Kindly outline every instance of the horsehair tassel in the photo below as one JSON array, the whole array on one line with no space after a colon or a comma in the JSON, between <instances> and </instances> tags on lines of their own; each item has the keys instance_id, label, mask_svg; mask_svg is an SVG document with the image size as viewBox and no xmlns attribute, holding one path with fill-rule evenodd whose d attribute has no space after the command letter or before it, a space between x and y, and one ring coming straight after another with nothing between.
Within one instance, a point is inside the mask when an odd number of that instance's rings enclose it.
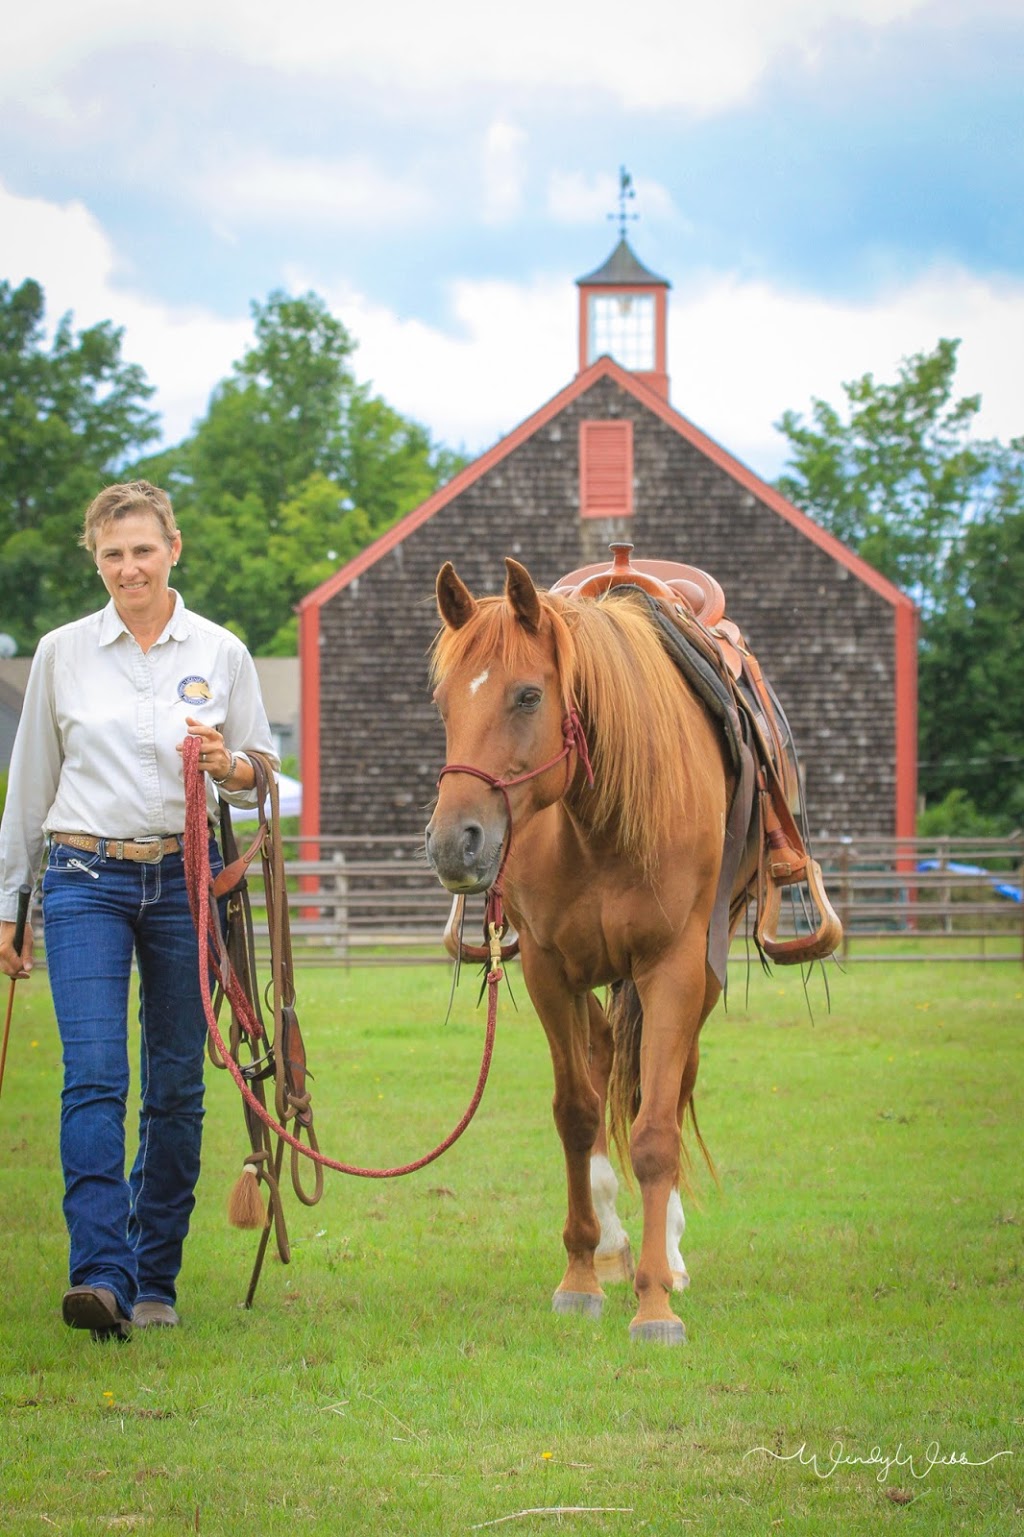
<instances>
[{"instance_id":1,"label":"horsehair tassel","mask_svg":"<svg viewBox=\"0 0 1024 1537\"><path fill-rule=\"evenodd\" d=\"M228 1202L228 1216L230 1224L238 1229L252 1230L262 1228L266 1221L266 1208L259 1190L259 1173L255 1164L248 1160L243 1164L243 1169L230 1194Z\"/></svg>"}]
</instances>

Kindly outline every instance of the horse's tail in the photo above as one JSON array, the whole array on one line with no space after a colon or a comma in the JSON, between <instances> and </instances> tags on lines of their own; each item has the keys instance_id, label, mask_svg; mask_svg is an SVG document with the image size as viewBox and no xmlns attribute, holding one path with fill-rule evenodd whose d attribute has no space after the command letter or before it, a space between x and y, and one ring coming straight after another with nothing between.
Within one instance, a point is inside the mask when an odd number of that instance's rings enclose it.
<instances>
[{"instance_id":1,"label":"horse's tail","mask_svg":"<svg viewBox=\"0 0 1024 1537\"><path fill-rule=\"evenodd\" d=\"M640 1107L640 1048L642 1033L643 1013L638 992L631 980L614 984L607 1013L613 1036L614 1046L613 1062L608 1089L609 1130L627 1182L632 1178L629 1150L629 1133Z\"/></svg>"},{"instance_id":2,"label":"horse's tail","mask_svg":"<svg viewBox=\"0 0 1024 1537\"><path fill-rule=\"evenodd\" d=\"M640 1069L640 1051L643 1023L643 1011L638 992L632 981L626 980L614 985L607 1013L614 1040L613 1065L608 1088L609 1130L626 1180L631 1183L631 1166L629 1148L630 1129L639 1111L641 1102ZM717 1171L698 1124L692 1093L687 1106L697 1145L713 1178L718 1183ZM681 1138L680 1157L680 1182L687 1193L693 1194L690 1172L692 1166L686 1141Z\"/></svg>"}]
</instances>

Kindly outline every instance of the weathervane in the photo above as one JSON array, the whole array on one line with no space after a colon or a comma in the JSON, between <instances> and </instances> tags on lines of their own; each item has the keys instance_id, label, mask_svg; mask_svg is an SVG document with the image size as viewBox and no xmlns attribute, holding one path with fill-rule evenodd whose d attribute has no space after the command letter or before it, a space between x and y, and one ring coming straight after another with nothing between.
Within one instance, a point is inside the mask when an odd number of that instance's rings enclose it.
<instances>
[{"instance_id":1,"label":"weathervane","mask_svg":"<svg viewBox=\"0 0 1024 1537\"><path fill-rule=\"evenodd\" d=\"M638 220L639 214L627 212L627 203L635 198L636 194L632 177L623 165L619 171L619 190L618 194L619 208L618 213L608 213L607 218L618 220L620 240L625 240L628 222Z\"/></svg>"}]
</instances>

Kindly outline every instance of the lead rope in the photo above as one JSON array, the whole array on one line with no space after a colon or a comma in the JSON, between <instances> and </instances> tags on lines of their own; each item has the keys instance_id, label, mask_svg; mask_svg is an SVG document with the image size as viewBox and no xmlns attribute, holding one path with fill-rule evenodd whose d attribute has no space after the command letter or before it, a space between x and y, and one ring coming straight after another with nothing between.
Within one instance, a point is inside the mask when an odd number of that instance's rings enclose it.
<instances>
[{"instance_id":1,"label":"lead rope","mask_svg":"<svg viewBox=\"0 0 1024 1537\"><path fill-rule=\"evenodd\" d=\"M186 737L183 750L186 809L184 861L188 893L200 945L200 984L209 1035L220 1058L232 1077L249 1109L289 1147L321 1166L356 1177L382 1179L405 1176L435 1161L461 1137L473 1118L482 1099L492 1059L497 1019L498 987L503 975L500 959L501 910L498 898L496 922L490 924L487 1025L481 1065L474 1093L460 1121L435 1149L412 1162L389 1168L362 1167L333 1159L304 1143L271 1114L251 1090L237 1061L223 1040L212 1003L210 973L218 980L244 1030L255 1040L263 1035L241 983L228 963L211 903L212 875L209 862L205 777L198 766L199 738ZM203 965L204 938L209 964ZM276 839L279 835L276 825L269 835Z\"/></svg>"}]
</instances>

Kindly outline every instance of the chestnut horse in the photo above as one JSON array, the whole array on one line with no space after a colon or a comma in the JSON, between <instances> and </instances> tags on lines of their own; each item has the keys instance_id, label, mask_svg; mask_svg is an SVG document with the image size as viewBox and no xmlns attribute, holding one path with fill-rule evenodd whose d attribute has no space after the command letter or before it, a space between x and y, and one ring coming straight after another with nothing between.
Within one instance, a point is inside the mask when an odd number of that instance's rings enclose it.
<instances>
[{"instance_id":1,"label":"chestnut horse","mask_svg":"<svg viewBox=\"0 0 1024 1537\"><path fill-rule=\"evenodd\" d=\"M644 607L625 589L613 589L601 601L539 592L524 567L509 558L504 596L474 599L448 562L436 581L442 623L431 660L436 703L446 727L447 757L426 839L427 858L446 889L467 894L498 889L518 934L524 979L547 1036L554 1069L554 1119L564 1147L568 1194L564 1242L569 1263L552 1301L556 1311L599 1314L603 1295L594 1259L602 1234L591 1181L591 1154L605 1176L604 1103L609 1084L612 1128L643 1194L643 1239L633 1281L638 1307L630 1327L633 1337L680 1344L686 1336L669 1298L686 1281L677 1247L683 1224L679 1198L683 1121L697 1078L699 1032L721 989L707 962L708 932L719 879L731 782L719 735L705 708L669 660ZM743 910L756 865L756 845L746 851L733 890L732 927ZM593 990L612 984L610 1022Z\"/></svg>"}]
</instances>

